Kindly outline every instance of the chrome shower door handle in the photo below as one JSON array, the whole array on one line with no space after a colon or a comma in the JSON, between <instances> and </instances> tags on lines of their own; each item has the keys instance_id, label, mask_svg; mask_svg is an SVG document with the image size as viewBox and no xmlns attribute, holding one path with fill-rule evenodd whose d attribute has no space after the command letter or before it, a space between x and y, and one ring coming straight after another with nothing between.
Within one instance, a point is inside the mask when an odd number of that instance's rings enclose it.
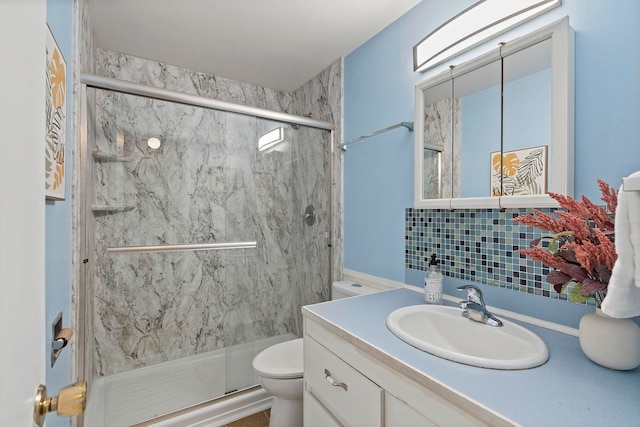
<instances>
[{"instance_id":1,"label":"chrome shower door handle","mask_svg":"<svg viewBox=\"0 0 640 427\"><path fill-rule=\"evenodd\" d=\"M346 391L348 390L348 386L344 383L339 383L334 380L331 376L331 374L329 370L328 369L324 369L325 378L332 386L336 387L340 387L344 389Z\"/></svg>"}]
</instances>

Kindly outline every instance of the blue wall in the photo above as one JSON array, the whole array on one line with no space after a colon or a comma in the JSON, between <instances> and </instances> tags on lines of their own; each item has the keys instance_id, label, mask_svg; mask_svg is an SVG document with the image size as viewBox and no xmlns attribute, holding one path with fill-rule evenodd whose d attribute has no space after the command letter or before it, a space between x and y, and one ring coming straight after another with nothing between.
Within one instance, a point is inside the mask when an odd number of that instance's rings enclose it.
<instances>
[{"instance_id":1,"label":"blue wall","mask_svg":"<svg viewBox=\"0 0 640 427\"><path fill-rule=\"evenodd\" d=\"M600 177L614 186L621 184L621 178L640 168L640 100L640 82L637 71L640 67L640 51L635 44L640 38L640 3L636 0L563 0L562 6L499 37L503 40L510 40L568 15L576 34L575 113L575 195L585 194L593 200L600 200L596 179ZM344 208L345 268L400 281L405 281L404 254L404 209L413 206L413 134L401 128L350 146L345 154L345 203ZM401 121L414 120L414 85L446 69L446 64L424 73L413 73L412 68L412 47L427 34L455 14L474 3L474 0L425 0L346 57L344 63L344 136L347 140ZM462 55L456 62L466 61L478 53L480 48ZM487 44L494 47L499 40L492 40Z\"/></svg>"},{"instance_id":2,"label":"blue wall","mask_svg":"<svg viewBox=\"0 0 640 427\"><path fill-rule=\"evenodd\" d=\"M460 149L465 155L461 158L460 177L460 197L483 197L489 195L489 186L491 175L489 153L500 152L500 135L501 131L500 114L500 86L496 85L479 92L467 95L460 99L461 116Z\"/></svg>"},{"instance_id":3,"label":"blue wall","mask_svg":"<svg viewBox=\"0 0 640 427\"><path fill-rule=\"evenodd\" d=\"M58 359L55 366L51 369L50 358L51 323L59 312L63 311L63 327L74 326L70 308L71 274L71 186L73 166L72 161L72 108L73 104L72 77L72 19L73 15L72 0L47 0L47 22L65 59L67 66L67 88L66 92L67 106L66 161L66 199L62 201L47 201L45 209L46 222L45 249L46 323L47 353L46 367L46 383L49 395L56 396L59 389L73 382L69 373L69 348L64 349ZM69 425L69 418L50 415L46 420L47 427L65 426Z\"/></svg>"}]
</instances>

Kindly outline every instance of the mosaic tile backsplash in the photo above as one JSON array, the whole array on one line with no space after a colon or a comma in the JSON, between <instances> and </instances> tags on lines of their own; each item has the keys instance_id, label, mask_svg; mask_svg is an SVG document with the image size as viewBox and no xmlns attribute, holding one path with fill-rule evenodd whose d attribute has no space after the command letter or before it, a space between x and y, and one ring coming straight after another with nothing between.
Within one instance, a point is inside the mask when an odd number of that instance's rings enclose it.
<instances>
[{"instance_id":1,"label":"mosaic tile backsplash","mask_svg":"<svg viewBox=\"0 0 640 427\"><path fill-rule=\"evenodd\" d=\"M407 208L405 212L405 263L407 268L426 271L431 254L435 253L441 261L440 267L444 275L552 298L567 300L567 294L559 294L545 281L549 268L520 254L515 250L528 247L531 240L541 236L542 231L511 221L518 216L531 213L532 209L473 209L452 211L444 209L423 209ZM538 209L546 213L552 213L556 208Z\"/></svg>"}]
</instances>

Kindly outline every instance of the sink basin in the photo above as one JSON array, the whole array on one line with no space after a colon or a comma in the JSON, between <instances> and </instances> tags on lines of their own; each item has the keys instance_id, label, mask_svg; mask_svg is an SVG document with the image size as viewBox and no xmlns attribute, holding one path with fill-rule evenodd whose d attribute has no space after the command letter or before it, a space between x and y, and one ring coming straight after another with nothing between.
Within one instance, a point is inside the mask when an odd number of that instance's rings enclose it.
<instances>
[{"instance_id":1,"label":"sink basin","mask_svg":"<svg viewBox=\"0 0 640 427\"><path fill-rule=\"evenodd\" d=\"M397 309L387 317L387 326L395 335L412 346L442 358L469 365L486 368L510 370L534 368L545 363L549 356L548 348L542 339L529 330L502 318L504 326L496 327L473 321L462 316L462 308L433 305L416 305Z\"/></svg>"}]
</instances>

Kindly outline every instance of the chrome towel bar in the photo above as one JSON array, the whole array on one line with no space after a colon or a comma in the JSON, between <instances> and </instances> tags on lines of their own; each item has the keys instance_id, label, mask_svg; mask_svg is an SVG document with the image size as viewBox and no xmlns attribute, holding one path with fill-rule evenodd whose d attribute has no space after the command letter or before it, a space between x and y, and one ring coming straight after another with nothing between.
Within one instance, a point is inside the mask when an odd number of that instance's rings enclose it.
<instances>
[{"instance_id":1,"label":"chrome towel bar","mask_svg":"<svg viewBox=\"0 0 640 427\"><path fill-rule=\"evenodd\" d=\"M248 242L211 243L197 244L187 244L165 245L132 246L122 247L113 247L107 248L107 254L138 253L167 252L188 251L220 250L235 249L248 249L257 247L257 242L253 241Z\"/></svg>"},{"instance_id":2,"label":"chrome towel bar","mask_svg":"<svg viewBox=\"0 0 640 427\"><path fill-rule=\"evenodd\" d=\"M337 148L343 151L346 151L346 146L364 139L383 133L396 128L403 127L407 128L411 133L414 129L414 122L401 122L396 124L361 136L347 141L341 144L337 144Z\"/></svg>"}]
</instances>

